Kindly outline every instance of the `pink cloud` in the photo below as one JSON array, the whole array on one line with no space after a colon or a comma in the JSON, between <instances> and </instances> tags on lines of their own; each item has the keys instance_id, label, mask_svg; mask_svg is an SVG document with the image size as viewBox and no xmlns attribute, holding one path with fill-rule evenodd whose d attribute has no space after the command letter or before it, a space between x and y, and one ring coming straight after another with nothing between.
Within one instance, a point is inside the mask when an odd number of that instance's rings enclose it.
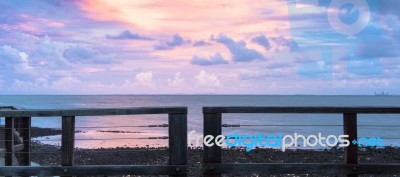
<instances>
[{"instance_id":1,"label":"pink cloud","mask_svg":"<svg viewBox=\"0 0 400 177\"><path fill-rule=\"evenodd\" d=\"M169 32L178 33L191 38L207 38L212 34L225 33L234 35L241 35L249 33L265 32L274 33L288 33L289 24L287 20L267 20L265 11L273 11L274 15L279 16L287 16L287 9L286 2L282 1L251 1L247 0L233 1L228 0L218 1L206 0L208 1L180 1L176 0L166 1L157 0L141 1L105 0L94 1L86 1L81 4L81 9L87 12L89 17L97 20L106 21L115 21L127 24L139 32Z\"/></svg>"},{"instance_id":2,"label":"pink cloud","mask_svg":"<svg viewBox=\"0 0 400 177\"><path fill-rule=\"evenodd\" d=\"M16 29L33 33L43 33L49 28L61 28L65 27L66 24L63 22L58 21L44 18L38 17L32 15L24 14L20 14L17 16L21 19L20 20L15 26Z\"/></svg>"}]
</instances>

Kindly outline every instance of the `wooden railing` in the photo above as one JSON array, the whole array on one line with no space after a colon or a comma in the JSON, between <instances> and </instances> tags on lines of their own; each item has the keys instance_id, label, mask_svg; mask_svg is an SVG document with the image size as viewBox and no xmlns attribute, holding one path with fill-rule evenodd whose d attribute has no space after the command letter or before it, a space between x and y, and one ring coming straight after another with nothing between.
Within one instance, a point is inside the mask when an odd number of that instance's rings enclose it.
<instances>
[{"instance_id":1,"label":"wooden railing","mask_svg":"<svg viewBox=\"0 0 400 177\"><path fill-rule=\"evenodd\" d=\"M234 163L221 163L221 159L222 151L221 147L215 145L210 147L204 146L203 165L203 172L204 176L212 177L221 176L221 174L251 174L255 173L262 174L307 174L330 175L341 175L356 176L359 174L400 174L400 164L358 164L358 146L351 143L349 147L345 148L344 152L344 162L340 164L308 163ZM209 135L217 136L222 134L221 122L223 113L282 113L335 114L343 114L343 126L344 134L349 135L348 140L357 139L357 114L400 114L400 107L203 107L204 119L204 136Z\"/></svg>"},{"instance_id":2,"label":"wooden railing","mask_svg":"<svg viewBox=\"0 0 400 177\"><path fill-rule=\"evenodd\" d=\"M57 116L62 117L61 166L41 166L37 167L27 166L0 166L0 176L73 176L96 175L156 175L187 176L187 107L153 107L151 108L74 109L40 110L18 109L0 109L0 117L5 117L7 130L25 129L30 126L30 117L53 117ZM140 114L168 114L169 134L169 158L168 165L90 165L80 166L74 165L74 150L75 116L95 116L118 115L137 115ZM307 174L330 175L343 175L356 176L360 174L400 174L400 164L358 164L358 146L351 144L345 149L344 162L339 164L313 163L235 163L222 163L222 150L219 146L204 147L203 162L203 176L221 176L221 174L251 174L256 173L263 174ZM204 135L211 135L215 137L222 134L222 114L227 113L283 113L306 114L343 114L343 133L349 135L349 139L357 139L357 114L400 114L400 107L204 107ZM30 165L29 148L30 136L29 132L20 133L24 147L20 154L28 154L21 165ZM7 145L7 154L14 154L14 140ZM15 127L15 120L25 121L22 127ZM5 133L7 139L15 139L15 131L10 134Z\"/></svg>"},{"instance_id":3,"label":"wooden railing","mask_svg":"<svg viewBox=\"0 0 400 177\"><path fill-rule=\"evenodd\" d=\"M95 175L159 175L182 176L187 176L187 107L138 107L140 108L82 109L33 110L25 109L6 109L0 110L0 117L5 117L6 143L6 166L0 166L0 176L72 176ZM75 116L95 116L118 115L140 115L143 114L168 114L169 154L169 158L168 165L90 165L80 166L74 165L74 152ZM61 164L61 166L41 166L37 167L29 166L11 166L14 152L14 134L13 130L18 127L14 127L15 120L24 121L24 124L20 124L22 129L30 130L30 122L31 117L54 117L57 116L62 117ZM21 153L25 155L24 161L19 165L29 165L30 161L29 155L30 135L30 131L26 131L23 135L24 148Z\"/></svg>"},{"instance_id":4,"label":"wooden railing","mask_svg":"<svg viewBox=\"0 0 400 177\"><path fill-rule=\"evenodd\" d=\"M30 146L30 124L31 122L29 117L23 117L13 118L5 117L5 124L3 128L4 132L4 146L5 148L1 150L4 155L4 164L7 166L17 165L30 166L30 150L29 152ZM18 109L10 105L5 107L0 107L0 110L16 110Z\"/></svg>"}]
</instances>

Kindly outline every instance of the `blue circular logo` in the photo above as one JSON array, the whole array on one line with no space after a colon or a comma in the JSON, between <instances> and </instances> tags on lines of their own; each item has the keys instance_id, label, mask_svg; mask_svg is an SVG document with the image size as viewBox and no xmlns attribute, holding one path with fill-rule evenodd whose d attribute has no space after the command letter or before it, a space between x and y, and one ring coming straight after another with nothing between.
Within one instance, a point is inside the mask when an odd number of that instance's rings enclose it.
<instances>
[{"instance_id":1,"label":"blue circular logo","mask_svg":"<svg viewBox=\"0 0 400 177\"><path fill-rule=\"evenodd\" d=\"M346 24L354 24L358 19L360 15L360 13L359 9L356 8L353 4L347 3L340 7L339 12L339 17L342 22Z\"/></svg>"}]
</instances>

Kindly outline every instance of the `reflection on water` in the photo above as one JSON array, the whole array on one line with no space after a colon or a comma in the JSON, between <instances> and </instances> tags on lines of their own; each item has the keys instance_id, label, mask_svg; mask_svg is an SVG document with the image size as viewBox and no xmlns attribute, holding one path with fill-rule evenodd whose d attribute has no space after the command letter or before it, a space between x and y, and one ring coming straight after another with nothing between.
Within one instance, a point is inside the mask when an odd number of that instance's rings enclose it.
<instances>
[{"instance_id":1,"label":"reflection on water","mask_svg":"<svg viewBox=\"0 0 400 177\"><path fill-rule=\"evenodd\" d=\"M116 95L84 96L0 96L0 106L9 105L20 107L36 109L99 108L138 107L181 106L188 107L188 131L195 130L198 136L202 135L203 119L202 106L209 106L400 106L400 96L324 96L294 95L290 96L280 95ZM291 134L295 133L310 134L321 132L325 134L343 134L343 118L341 114L223 114L223 124L255 125L226 128L223 128L223 134L227 135L233 132L252 134L259 133L265 134L276 133ZM168 123L167 115L137 115L133 116L108 116L76 117L76 129L87 133L77 133L75 138L99 138L110 137L119 138L140 136L136 134L97 132L101 130L144 132L139 134L144 137L155 136L168 136L168 127L161 128L137 127L148 125L160 125ZM388 145L398 145L400 136L398 132L400 125L400 114L394 115L367 115L359 114L358 125L383 125L379 126L359 126L358 135L368 137L386 137ZM139 146L151 146L167 142L167 140L146 140L140 139L128 140L120 139L112 141L93 140L89 141L76 141L77 147L82 147ZM52 117L50 118L32 118L32 125L42 127L61 128L61 117ZM270 125L338 125L329 127L323 126L293 126L287 127ZM59 136L51 136L49 140L60 140ZM3 118L0 124L4 124Z\"/></svg>"},{"instance_id":2,"label":"reflection on water","mask_svg":"<svg viewBox=\"0 0 400 177\"><path fill-rule=\"evenodd\" d=\"M168 146L168 140L165 134L160 134L156 132L149 132L145 133L139 132L126 132L120 133L105 131L89 131L85 132L81 132L75 133L75 148L104 148L127 147L163 147ZM40 141L45 144L49 144L59 146L61 145L61 135L57 135L53 136L48 136L35 138L32 140Z\"/></svg>"}]
</instances>

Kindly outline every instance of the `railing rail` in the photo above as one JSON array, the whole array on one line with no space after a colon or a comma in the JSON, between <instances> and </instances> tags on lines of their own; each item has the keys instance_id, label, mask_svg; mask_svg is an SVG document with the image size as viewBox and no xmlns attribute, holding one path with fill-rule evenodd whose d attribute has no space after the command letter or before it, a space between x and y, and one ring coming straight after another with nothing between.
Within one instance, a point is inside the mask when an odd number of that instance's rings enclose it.
<instances>
[{"instance_id":1,"label":"railing rail","mask_svg":"<svg viewBox=\"0 0 400 177\"><path fill-rule=\"evenodd\" d=\"M38 110L34 109L0 109L0 117L5 117L6 143L7 156L6 157L6 166L0 167L0 176L71 176L94 175L157 175L183 176L187 176L187 107L134 107L132 108L107 108L85 109L42 109ZM99 116L122 115L142 115L144 114L168 114L169 156L168 165L96 165L74 166L75 116ZM30 161L29 155L30 131L30 125L31 117L55 117L53 116L62 117L61 153L61 166L49 166L31 167L13 166L8 161L12 162L13 149L14 135L13 131L15 120L26 120L21 128L26 129L25 135L28 141L24 141L24 154L28 154L27 158L24 165L29 165Z\"/></svg>"},{"instance_id":2,"label":"railing rail","mask_svg":"<svg viewBox=\"0 0 400 177\"><path fill-rule=\"evenodd\" d=\"M326 164L282 163L277 164L265 163L253 163L249 164L225 163L221 163L222 157L222 151L221 147L215 145L210 147L204 146L203 163L203 172L204 176L213 177L220 176L225 173L244 174L254 173L267 174L314 174L341 175L356 176L359 174L400 174L400 164L358 164L358 146L351 143L344 151L344 160L343 164ZM204 121L204 136L209 135L217 136L222 134L222 113L274 113L313 114L343 114L343 128L344 134L349 135L348 140L357 139L357 114L400 114L400 107L203 107Z\"/></svg>"},{"instance_id":3,"label":"railing rail","mask_svg":"<svg viewBox=\"0 0 400 177\"><path fill-rule=\"evenodd\" d=\"M35 117L43 117L64 116L103 116L108 115L106 116L119 115L131 115L154 114L171 114L175 113L182 114L187 114L187 110L186 107L133 107L129 108L100 108L70 109L29 109L7 110L1 110L0 117L24 117L28 116Z\"/></svg>"},{"instance_id":4,"label":"railing rail","mask_svg":"<svg viewBox=\"0 0 400 177\"><path fill-rule=\"evenodd\" d=\"M363 114L400 114L400 107L314 107L310 106L308 107L203 107L203 113L218 113L216 114L225 113L309 113L330 114L354 113Z\"/></svg>"}]
</instances>

